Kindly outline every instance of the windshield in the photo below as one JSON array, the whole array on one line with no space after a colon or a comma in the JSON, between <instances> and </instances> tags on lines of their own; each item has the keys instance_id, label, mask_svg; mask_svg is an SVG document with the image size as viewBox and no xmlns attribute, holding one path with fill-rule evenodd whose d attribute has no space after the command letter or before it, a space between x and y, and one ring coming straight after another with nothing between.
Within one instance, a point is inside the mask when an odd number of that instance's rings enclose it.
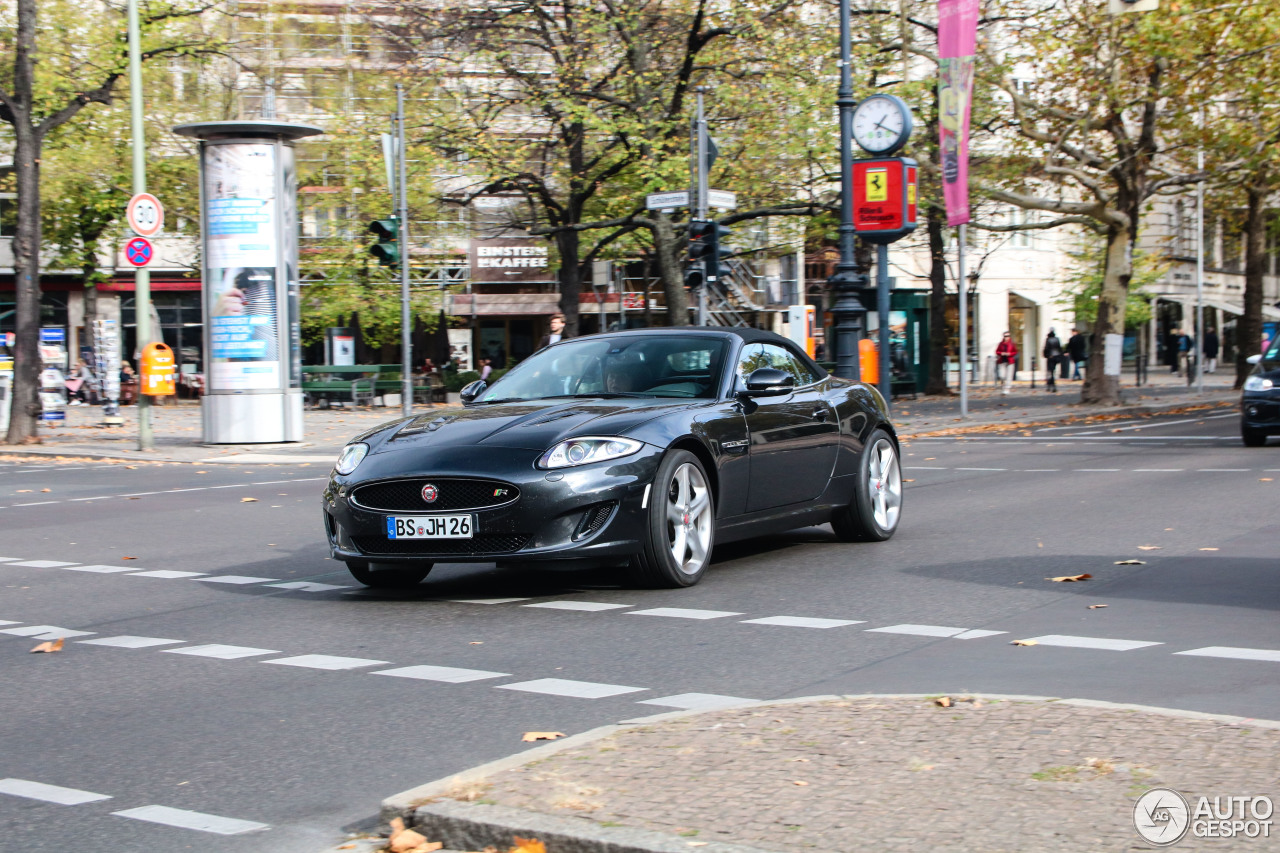
<instances>
[{"instance_id":1,"label":"windshield","mask_svg":"<svg viewBox=\"0 0 1280 853\"><path fill-rule=\"evenodd\" d=\"M726 343L724 339L700 336L646 335L620 338L585 338L571 341L540 351L513 369L478 398L478 402L519 401L578 396L678 398L713 398L717 393L722 373Z\"/></svg>"},{"instance_id":2,"label":"windshield","mask_svg":"<svg viewBox=\"0 0 1280 853\"><path fill-rule=\"evenodd\" d=\"M1266 350L1262 360L1269 362L1280 362L1280 335L1277 335L1275 339L1271 341L1269 346Z\"/></svg>"}]
</instances>

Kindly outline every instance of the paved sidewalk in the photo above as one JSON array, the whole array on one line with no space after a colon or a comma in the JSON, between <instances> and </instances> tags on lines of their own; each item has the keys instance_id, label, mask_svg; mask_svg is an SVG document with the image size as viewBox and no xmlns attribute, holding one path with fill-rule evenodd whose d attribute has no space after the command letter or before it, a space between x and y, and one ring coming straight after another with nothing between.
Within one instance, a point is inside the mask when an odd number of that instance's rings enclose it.
<instances>
[{"instance_id":1,"label":"paved sidewalk","mask_svg":"<svg viewBox=\"0 0 1280 853\"><path fill-rule=\"evenodd\" d=\"M701 713L664 715L653 722L600 730L573 738L567 750L555 743L391 799L383 814L408 813L419 832L451 849L477 850L488 844L506 850L513 834L540 834L550 853L659 850L813 850L835 853L956 849L1005 853L1148 850L1132 823L1135 800L1151 787L1173 787L1195 807L1197 797L1276 795L1280 723L1072 700L952 695L946 708L934 697L830 697ZM1176 850L1277 850L1275 833L1272 838L1184 839Z\"/></svg>"}]
</instances>

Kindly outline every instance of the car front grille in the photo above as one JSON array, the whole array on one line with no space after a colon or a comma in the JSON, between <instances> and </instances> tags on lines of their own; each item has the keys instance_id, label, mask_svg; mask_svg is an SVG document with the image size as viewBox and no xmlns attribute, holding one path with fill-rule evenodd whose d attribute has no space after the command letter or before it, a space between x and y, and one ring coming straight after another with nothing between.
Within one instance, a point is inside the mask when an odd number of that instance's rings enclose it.
<instances>
[{"instance_id":1,"label":"car front grille","mask_svg":"<svg viewBox=\"0 0 1280 853\"><path fill-rule=\"evenodd\" d=\"M364 508L382 511L405 511L414 513L487 509L502 506L517 501L521 493L515 485L499 481L484 479L424 478L410 478L386 481L360 486L353 490L350 498L353 503ZM423 498L423 488L429 485L436 487L436 501L428 502Z\"/></svg>"},{"instance_id":2,"label":"car front grille","mask_svg":"<svg viewBox=\"0 0 1280 853\"><path fill-rule=\"evenodd\" d=\"M525 535L478 535L471 539L439 540L409 539L388 539L376 536L353 536L352 541L362 554L370 556L413 556L434 557L465 556L512 553L521 549L530 538Z\"/></svg>"}]
</instances>

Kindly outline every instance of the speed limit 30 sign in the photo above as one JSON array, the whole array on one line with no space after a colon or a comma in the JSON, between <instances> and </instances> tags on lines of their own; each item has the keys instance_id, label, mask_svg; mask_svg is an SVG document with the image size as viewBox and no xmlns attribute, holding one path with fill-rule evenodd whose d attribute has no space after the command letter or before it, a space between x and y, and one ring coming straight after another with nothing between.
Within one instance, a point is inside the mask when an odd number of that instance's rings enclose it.
<instances>
[{"instance_id":1,"label":"speed limit 30 sign","mask_svg":"<svg viewBox=\"0 0 1280 853\"><path fill-rule=\"evenodd\" d=\"M131 198L128 204L126 212L127 221L130 227L134 232L143 237L153 237L163 229L164 210L162 205L158 199L149 193L138 193Z\"/></svg>"}]
</instances>

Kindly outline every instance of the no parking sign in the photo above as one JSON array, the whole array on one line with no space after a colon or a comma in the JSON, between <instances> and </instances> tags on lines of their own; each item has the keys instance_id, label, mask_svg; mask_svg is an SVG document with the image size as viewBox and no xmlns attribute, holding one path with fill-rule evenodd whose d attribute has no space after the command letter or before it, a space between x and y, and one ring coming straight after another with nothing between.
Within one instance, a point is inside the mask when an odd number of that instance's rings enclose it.
<instances>
[{"instance_id":1,"label":"no parking sign","mask_svg":"<svg viewBox=\"0 0 1280 853\"><path fill-rule=\"evenodd\" d=\"M136 267L142 267L148 265L154 257L154 251L152 245L146 238L136 237L127 242L125 248L125 257L130 264Z\"/></svg>"}]
</instances>

